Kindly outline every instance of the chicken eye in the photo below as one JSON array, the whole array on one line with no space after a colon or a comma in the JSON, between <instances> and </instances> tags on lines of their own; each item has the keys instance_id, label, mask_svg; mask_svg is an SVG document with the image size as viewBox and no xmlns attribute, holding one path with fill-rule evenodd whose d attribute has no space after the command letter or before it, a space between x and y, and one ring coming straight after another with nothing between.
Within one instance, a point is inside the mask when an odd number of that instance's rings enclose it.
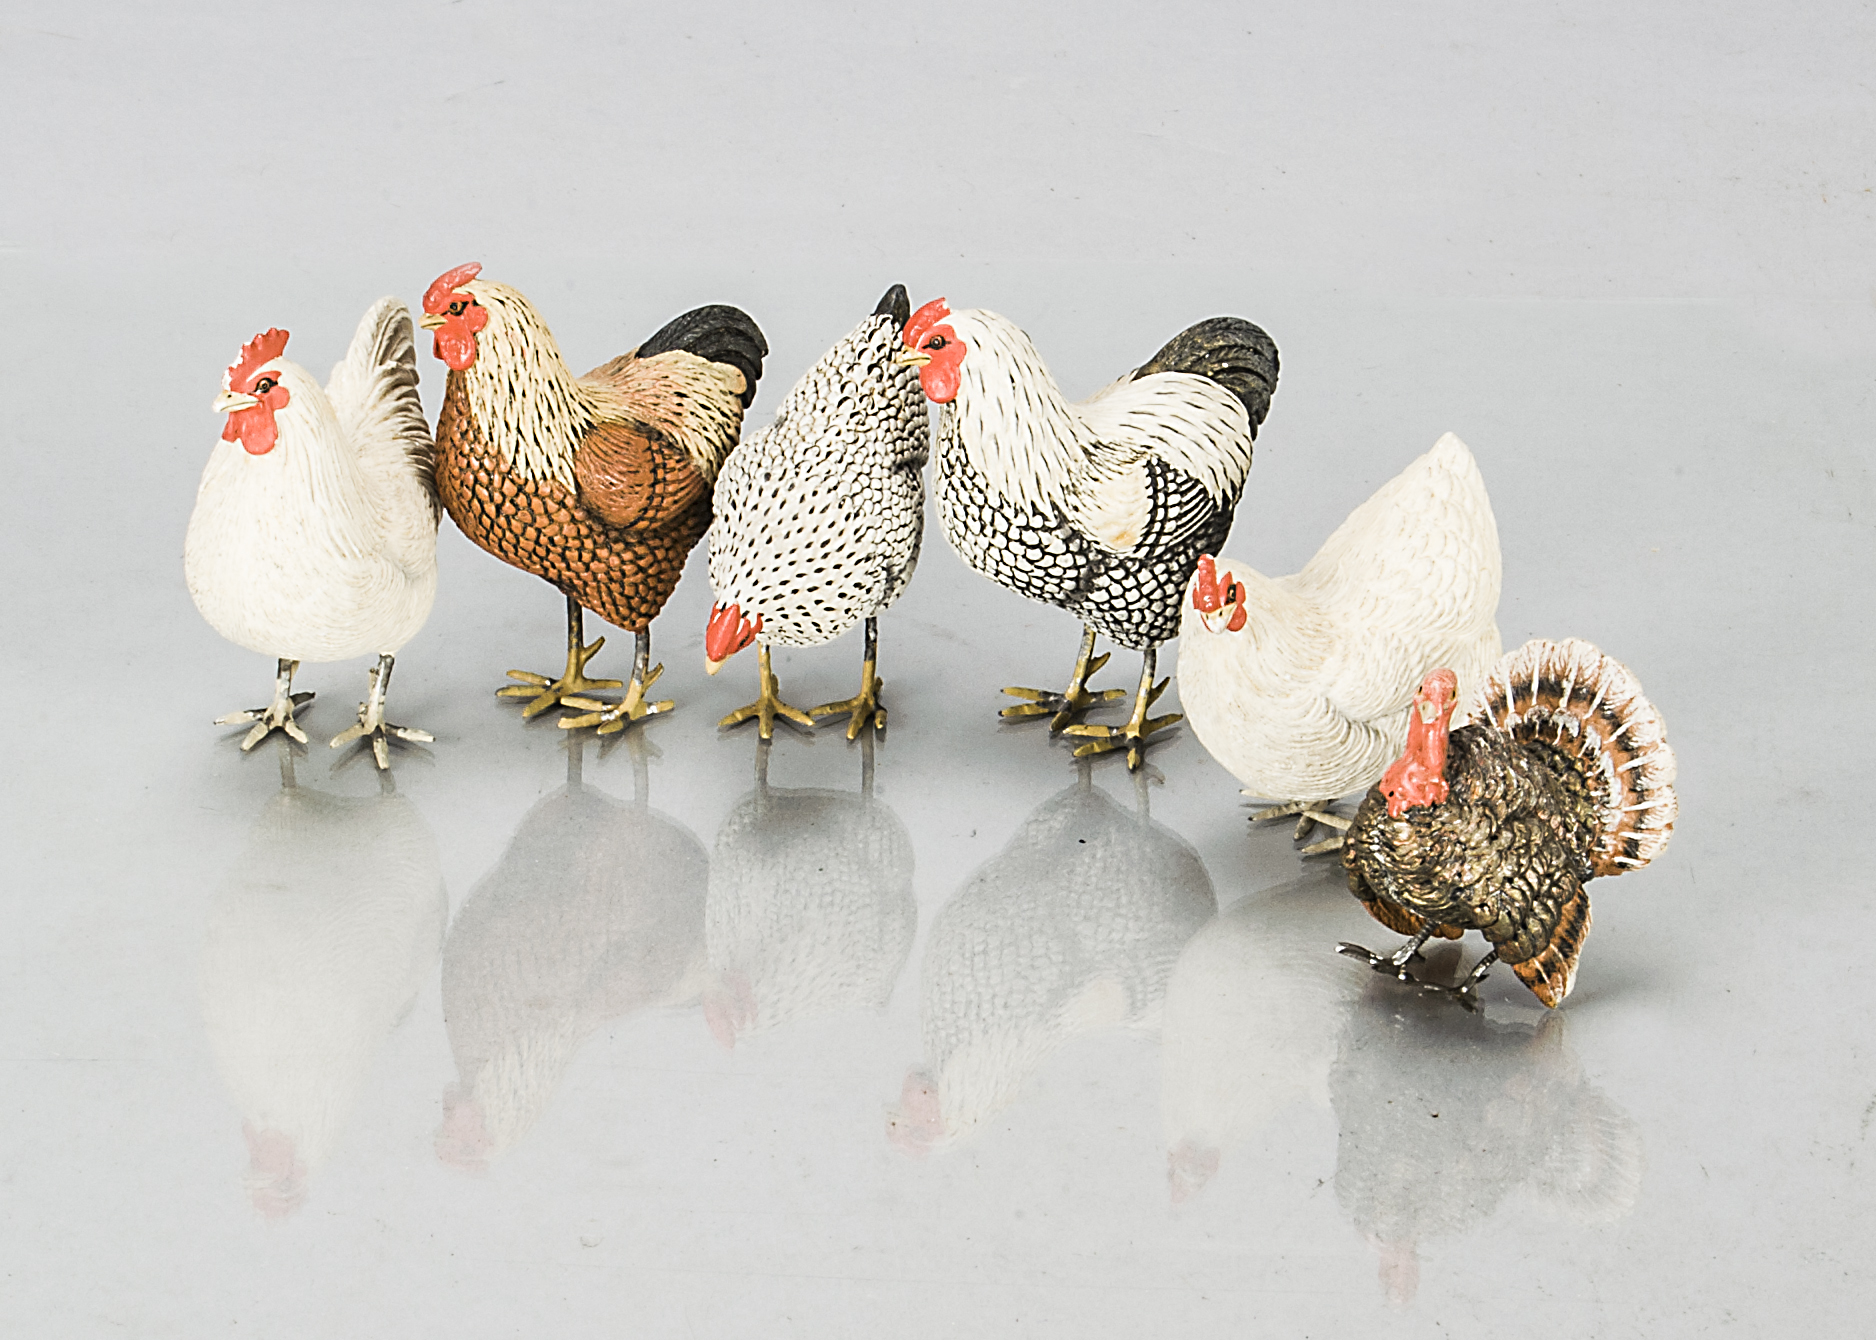
<instances>
[{"instance_id":1,"label":"chicken eye","mask_svg":"<svg viewBox=\"0 0 1876 1340\"><path fill-rule=\"evenodd\" d=\"M924 347L929 350L941 350L948 346L948 341L942 336L935 335L927 341Z\"/></svg>"},{"instance_id":2,"label":"chicken eye","mask_svg":"<svg viewBox=\"0 0 1876 1340\"><path fill-rule=\"evenodd\" d=\"M262 395L270 391L277 385L277 380L271 377L262 377L255 383L253 394Z\"/></svg>"},{"instance_id":3,"label":"chicken eye","mask_svg":"<svg viewBox=\"0 0 1876 1340\"><path fill-rule=\"evenodd\" d=\"M450 315L458 316L462 315L466 308L466 303L462 300L458 300L451 303L447 310Z\"/></svg>"}]
</instances>

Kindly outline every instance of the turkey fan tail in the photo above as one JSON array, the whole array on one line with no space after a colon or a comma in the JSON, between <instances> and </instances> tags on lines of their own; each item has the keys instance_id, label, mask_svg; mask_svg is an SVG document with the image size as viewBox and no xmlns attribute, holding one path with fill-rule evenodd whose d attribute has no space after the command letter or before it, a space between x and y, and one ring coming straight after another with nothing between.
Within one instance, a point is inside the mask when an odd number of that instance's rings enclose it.
<instances>
[{"instance_id":1,"label":"turkey fan tail","mask_svg":"<svg viewBox=\"0 0 1876 1340\"><path fill-rule=\"evenodd\" d=\"M736 307L720 304L698 307L673 319L639 346L635 355L642 360L679 349L712 362L735 367L742 375L745 383L741 398L745 410L752 403L769 349L765 338L753 319Z\"/></svg>"},{"instance_id":2,"label":"turkey fan tail","mask_svg":"<svg viewBox=\"0 0 1876 1340\"><path fill-rule=\"evenodd\" d=\"M1548 747L1571 763L1587 785L1600 810L1600 835L1592 856L1594 875L1609 876L1645 866L1667 846L1677 813L1675 756L1666 739L1664 722L1628 668L1586 641L1569 639L1559 642L1537 639L1504 656L1487 676L1473 721L1490 723L1519 739Z\"/></svg>"},{"instance_id":3,"label":"turkey fan tail","mask_svg":"<svg viewBox=\"0 0 1876 1340\"><path fill-rule=\"evenodd\" d=\"M1253 437L1265 418L1278 380L1279 362L1277 347L1264 330L1243 318L1222 316L1200 321L1178 334L1132 375L1134 379L1157 373L1175 372L1204 376L1225 387L1242 402L1248 412Z\"/></svg>"},{"instance_id":4,"label":"turkey fan tail","mask_svg":"<svg viewBox=\"0 0 1876 1340\"><path fill-rule=\"evenodd\" d=\"M911 314L908 292L903 284L895 284L883 294L873 312L874 316L890 316L898 329L902 330L909 319Z\"/></svg>"}]
</instances>

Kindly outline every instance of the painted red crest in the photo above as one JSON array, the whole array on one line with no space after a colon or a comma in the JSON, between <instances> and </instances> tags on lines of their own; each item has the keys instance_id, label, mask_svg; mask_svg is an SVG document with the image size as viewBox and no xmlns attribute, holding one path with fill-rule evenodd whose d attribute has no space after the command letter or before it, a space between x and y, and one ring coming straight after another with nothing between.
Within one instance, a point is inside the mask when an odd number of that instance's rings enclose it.
<instances>
[{"instance_id":1,"label":"painted red crest","mask_svg":"<svg viewBox=\"0 0 1876 1340\"><path fill-rule=\"evenodd\" d=\"M254 378L262 368L283 354L290 337L289 332L278 328L270 328L243 345L239 359L228 369L230 389L243 394L251 393Z\"/></svg>"},{"instance_id":2,"label":"painted red crest","mask_svg":"<svg viewBox=\"0 0 1876 1340\"><path fill-rule=\"evenodd\" d=\"M478 276L482 267L480 263L470 262L451 269L436 279L427 289L423 299L423 309L427 314L438 315L444 312L458 288Z\"/></svg>"},{"instance_id":3,"label":"painted red crest","mask_svg":"<svg viewBox=\"0 0 1876 1340\"><path fill-rule=\"evenodd\" d=\"M1194 608L1202 614L1214 614L1223 610L1228 602L1236 606L1225 627L1227 631L1238 632L1246 625L1248 615L1243 605L1244 590L1227 571L1220 580L1217 574L1213 557L1209 555L1200 555L1192 597ZM1208 621L1208 625L1214 632L1219 630Z\"/></svg>"},{"instance_id":4,"label":"painted red crest","mask_svg":"<svg viewBox=\"0 0 1876 1340\"><path fill-rule=\"evenodd\" d=\"M909 349L916 349L919 343L931 329L950 314L945 298L939 297L924 304L908 320L902 333L903 345Z\"/></svg>"}]
</instances>

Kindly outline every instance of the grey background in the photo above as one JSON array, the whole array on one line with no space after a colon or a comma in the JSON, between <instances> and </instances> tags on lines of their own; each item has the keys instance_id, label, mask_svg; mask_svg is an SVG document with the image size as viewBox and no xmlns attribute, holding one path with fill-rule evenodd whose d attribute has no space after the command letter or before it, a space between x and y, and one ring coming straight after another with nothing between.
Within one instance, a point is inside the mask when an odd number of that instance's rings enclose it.
<instances>
[{"instance_id":1,"label":"grey background","mask_svg":"<svg viewBox=\"0 0 1876 1340\"><path fill-rule=\"evenodd\" d=\"M989 6L7 5L1 8L0 399L8 734L0 1026L0 1318L12 1334L1168 1334L1678 1334L1853 1329L1870 1299L1872 1065L1859 1003L1867 973L1869 659L1876 17L1867 5ZM243 1194L241 1116L206 1041L201 963L218 896L277 789L273 744L246 757L206 722L263 694L271 667L214 636L189 605L178 561L220 372L255 329L288 326L296 360L324 372L368 303L473 258L535 299L577 368L598 364L695 302L738 302L773 345L754 419L894 280L1022 323L1070 395L1088 394L1201 315L1241 312L1273 332L1284 371L1228 552L1271 573L1295 570L1346 511L1449 428L1472 445L1493 495L1505 553L1504 637L1584 635L1630 664L1665 715L1681 761L1682 824L1654 868L1597 888L1579 992L1545 1027L1511 981L1491 983L1487 1021L1423 1017L1327 952L1340 937L1385 941L1323 867L1301 868L1281 831L1248 828L1233 784L1185 731L1153 754L1152 817L1201 856L1220 911L1171 969L1182 1035L1156 1006L1055 1039L971 1139L916 1160L887 1141L884 1117L920 1056L921 976L934 917L1076 773L1063 748L994 722L998 685L1059 679L1075 626L964 571L938 534L881 639L893 733L878 755L878 795L912 835L920 935L886 1008L797 1021L723 1051L682 1001L593 1021L531 1131L478 1178L438 1162L431 1145L453 1069L435 967L362 1067L359 1092L297 1215L266 1223ZM437 611L400 660L393 716L438 734L431 758L400 758L396 785L435 836L455 912L568 767L561 731L523 726L489 693L506 667L557 662L559 597L444 526ZM753 687L747 664L707 680L699 662L709 594L699 555L655 631L678 712L651 725L650 802L708 846L749 785L753 740L712 726ZM854 790L859 754L831 732L775 743L774 784ZM793 701L844 697L859 656L855 640L777 658ZM306 668L315 741L340 728L363 686L363 665ZM1171 1202L1166 1151L1209 1120L1220 1168L1198 1195ZM317 746L297 767L302 787L366 798L376 782ZM1587 1199L1557 1190L1601 1152L1635 1174L1627 1193ZM587 785L630 798L630 752L586 748ZM1429 1095L1469 1122L1456 1137L1389 1114ZM1379 1240L1417 1252L1417 1288L1376 1278ZM1092 782L1130 811L1136 788L1111 760ZM1202 1053L1226 1099L1174 1063ZM1257 995L1293 985L1294 1017Z\"/></svg>"}]
</instances>

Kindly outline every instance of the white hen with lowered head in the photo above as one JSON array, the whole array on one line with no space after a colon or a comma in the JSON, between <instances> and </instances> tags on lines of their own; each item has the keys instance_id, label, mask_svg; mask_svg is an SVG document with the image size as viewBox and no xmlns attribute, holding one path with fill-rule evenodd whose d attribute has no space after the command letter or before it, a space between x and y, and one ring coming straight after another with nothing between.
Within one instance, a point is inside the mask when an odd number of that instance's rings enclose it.
<instances>
[{"instance_id":1,"label":"white hen with lowered head","mask_svg":"<svg viewBox=\"0 0 1876 1340\"><path fill-rule=\"evenodd\" d=\"M434 447L419 398L411 320L404 303L385 297L365 314L346 354L323 389L307 371L283 357L289 333L273 328L249 341L227 374L215 408L229 419L204 471L185 541L185 575L196 606L217 631L238 645L279 658L273 704L222 718L216 724L255 723L242 742L248 750L276 728L303 742L293 712L313 695L292 693L291 679L301 659L324 663L376 652L380 657L356 725L331 741L336 746L368 736L379 768L388 767L388 736L429 741L429 734L385 724L382 707L395 653L424 625L436 587L435 538L439 513L434 481Z\"/></svg>"},{"instance_id":2,"label":"white hen with lowered head","mask_svg":"<svg viewBox=\"0 0 1876 1340\"><path fill-rule=\"evenodd\" d=\"M1460 701L1466 701L1502 652L1495 616L1503 577L1499 542L1489 498L1470 450L1449 433L1349 515L1300 573L1273 579L1231 559L1202 557L1184 603L1179 669L1182 701L1197 738L1255 796L1282 802L1258 817L1300 814L1299 837L1314 821L1344 831L1349 822L1327 809L1335 799L1370 786L1402 750L1413 697L1427 671L1445 665L1458 674ZM1340 847L1338 836L1305 849L1310 855Z\"/></svg>"}]
</instances>

